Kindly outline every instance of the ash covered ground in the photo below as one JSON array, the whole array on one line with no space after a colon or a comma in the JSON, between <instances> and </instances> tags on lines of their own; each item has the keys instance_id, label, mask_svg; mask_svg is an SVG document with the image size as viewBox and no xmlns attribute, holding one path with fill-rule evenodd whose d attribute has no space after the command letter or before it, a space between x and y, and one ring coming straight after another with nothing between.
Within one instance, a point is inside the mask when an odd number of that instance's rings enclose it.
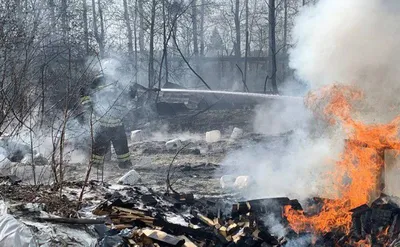
<instances>
[{"instance_id":1,"label":"ash covered ground","mask_svg":"<svg viewBox=\"0 0 400 247\"><path fill-rule=\"evenodd\" d=\"M242 164L236 163L226 160L227 156L240 150L263 146L265 148L276 146L276 142L284 142L289 134L285 132L269 135L253 132L253 122L255 115L254 110L212 110L198 115L191 119L192 113L183 114L178 117L162 119L142 127L141 141L129 142L133 167L140 175L141 180L137 185L143 185L158 191L164 191L166 187L166 177L170 169L171 179L174 183L173 187L180 192L192 192L200 196L221 196L225 194L221 187L220 180L222 175L229 175L231 170L236 170L233 174L238 175L237 170L241 170ZM95 180L110 183L117 183L118 179L129 170L122 170L118 168L115 154L112 149L111 160L104 163L104 168L93 166L89 180ZM75 182L84 181L88 165L83 161L78 163L73 162L66 164L65 180L69 182ZM33 184L32 167L28 164L15 164L14 174L22 179L24 184ZM53 179L50 165L46 166L37 166L38 181L45 184ZM220 130L222 136L219 141L210 143L206 141L206 131ZM179 147L167 148L165 142L178 139L182 142ZM234 128L240 128L244 133L237 138L232 139L231 135ZM79 152L83 157L86 153ZM179 149L185 147L176 155ZM244 170L242 175L247 175Z\"/></svg>"},{"instance_id":2,"label":"ash covered ground","mask_svg":"<svg viewBox=\"0 0 400 247\"><path fill-rule=\"evenodd\" d=\"M167 184L167 174L170 173L170 183L175 191L182 195L191 194L197 199L206 198L227 203L231 203L249 198L248 190L254 188L255 182L251 176L247 164L226 158L243 150L263 147L267 150L284 144L292 132L284 132L271 135L255 133L253 123L257 113L253 110L238 109L234 110L211 110L198 115L193 118L191 113L172 118L163 118L142 127L141 140L130 141L129 145L132 156L133 169L139 174L140 180L130 185L117 185L120 178L130 170L119 170L115 155L112 151L111 160L104 163L104 168L93 167L85 189L82 202L78 203L79 197L87 171L88 164L84 162L70 162L65 164L65 171L63 187L60 195L59 185L54 183L53 176L50 165L35 165L37 185L33 185L32 166L25 162L14 162L10 164L11 170L7 166L1 179L0 192L8 208L8 212L31 229L36 234L35 238L44 243L52 244L67 243L73 246L94 246L99 237L96 233L84 229L76 230L76 224L44 223L36 217L48 218L61 217L74 219L79 218L93 218L92 210L106 200L130 192L131 196L123 197L131 200L143 189L151 191L151 195L161 195L166 192ZM206 142L206 131L219 130L222 134L215 142ZM240 128L243 132L232 139L233 128ZM166 143L172 140L179 140L177 145L170 147ZM235 185L235 178L241 175L244 179ZM75 228L76 239L70 237ZM171 207L171 213L177 210ZM72 161L79 157L71 157ZM81 157L83 152L78 152Z\"/></svg>"}]
</instances>

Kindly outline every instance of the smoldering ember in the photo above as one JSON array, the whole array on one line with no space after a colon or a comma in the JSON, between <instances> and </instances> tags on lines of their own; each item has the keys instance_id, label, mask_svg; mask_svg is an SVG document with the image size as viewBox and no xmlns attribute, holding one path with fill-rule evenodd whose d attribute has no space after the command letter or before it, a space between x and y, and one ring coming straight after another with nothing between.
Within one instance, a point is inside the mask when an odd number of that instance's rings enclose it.
<instances>
[{"instance_id":1,"label":"smoldering ember","mask_svg":"<svg viewBox=\"0 0 400 247\"><path fill-rule=\"evenodd\" d=\"M153 0L117 1L95 0L7 0L0 4L0 247L72 246L127 247L185 246L190 247L278 246L293 247L323 246L342 247L400 247L400 31L400 0L358 0Z\"/></svg>"}]
</instances>

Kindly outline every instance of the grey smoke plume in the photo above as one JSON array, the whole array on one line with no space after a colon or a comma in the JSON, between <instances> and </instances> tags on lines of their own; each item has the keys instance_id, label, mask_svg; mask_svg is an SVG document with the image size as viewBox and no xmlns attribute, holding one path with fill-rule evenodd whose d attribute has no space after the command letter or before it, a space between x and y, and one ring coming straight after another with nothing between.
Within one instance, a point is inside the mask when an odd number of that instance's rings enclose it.
<instances>
[{"instance_id":1,"label":"grey smoke plume","mask_svg":"<svg viewBox=\"0 0 400 247\"><path fill-rule=\"evenodd\" d=\"M334 0L320 0L319 3L303 10L296 20L293 35L295 47L290 51L290 66L296 70L297 75L300 79L308 81L313 89L333 83L340 83L350 85L355 85L365 91L367 104L358 109L363 120L378 121L387 121L399 112L400 101L398 96L400 92L400 29L398 24L400 20L400 2L396 0Z\"/></svg>"},{"instance_id":2,"label":"grey smoke plume","mask_svg":"<svg viewBox=\"0 0 400 247\"><path fill-rule=\"evenodd\" d=\"M335 83L357 86L365 91L366 104L359 105L356 117L372 121L386 121L399 113L400 73L400 29L397 24L400 20L400 2L393 0L386 1L376 0L321 0L314 6L304 8L296 20L293 35L295 45L290 52L290 64L300 79L309 82L311 89ZM259 107L254 122L254 130L271 136L294 129L294 133L286 143L277 142L247 149L228 157L223 164L240 163L243 168L240 172L252 175L263 190L263 196L294 196L300 199L320 193L325 181L321 176L338 158L343 146L344 135L340 129L328 128L314 119L312 114L304 106L292 104L288 102L277 102L271 105ZM256 195L248 194L249 198Z\"/></svg>"}]
</instances>

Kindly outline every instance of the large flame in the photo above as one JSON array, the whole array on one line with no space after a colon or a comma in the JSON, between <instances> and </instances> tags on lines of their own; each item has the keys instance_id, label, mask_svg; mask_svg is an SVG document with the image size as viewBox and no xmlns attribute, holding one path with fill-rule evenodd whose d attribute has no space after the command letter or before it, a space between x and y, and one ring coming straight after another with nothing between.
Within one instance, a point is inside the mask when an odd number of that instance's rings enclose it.
<instances>
[{"instance_id":1,"label":"large flame","mask_svg":"<svg viewBox=\"0 0 400 247\"><path fill-rule=\"evenodd\" d=\"M353 103L362 99L363 96L361 92L348 86L333 85L322 89L308 95L306 105L316 112L322 106L322 115L332 124L341 124L347 136L347 140L345 144L344 150L338 162L336 162L335 170L327 174L333 182L332 187L326 189L327 194L333 191L339 192L336 200L324 200L321 211L315 215L305 215L304 212L294 210L289 205L285 208L284 213L290 224L293 230L297 232L306 231L317 233L325 233L334 230L341 230L347 233L350 231L351 223L351 209L370 202L371 196L379 190L381 185L379 183L382 169L384 162L383 153L384 149L393 149L400 150L400 141L398 137L398 133L400 121L400 116L396 118L387 124L380 124L368 125L354 119L351 117Z\"/></svg>"}]
</instances>

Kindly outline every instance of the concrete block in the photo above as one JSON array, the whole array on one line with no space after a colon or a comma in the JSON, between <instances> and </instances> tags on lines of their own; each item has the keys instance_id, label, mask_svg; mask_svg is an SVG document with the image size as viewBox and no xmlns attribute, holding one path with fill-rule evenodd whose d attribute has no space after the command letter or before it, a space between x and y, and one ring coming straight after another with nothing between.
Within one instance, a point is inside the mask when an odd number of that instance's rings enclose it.
<instances>
[{"instance_id":1,"label":"concrete block","mask_svg":"<svg viewBox=\"0 0 400 247\"><path fill-rule=\"evenodd\" d=\"M131 142L140 142L144 140L144 135L142 130L133 130L135 131L131 131Z\"/></svg>"},{"instance_id":2,"label":"concrete block","mask_svg":"<svg viewBox=\"0 0 400 247\"><path fill-rule=\"evenodd\" d=\"M118 184L126 185L130 185L132 186L138 183L141 179L140 180L140 175L133 169L132 169L124 175L118 180Z\"/></svg>"},{"instance_id":3,"label":"concrete block","mask_svg":"<svg viewBox=\"0 0 400 247\"><path fill-rule=\"evenodd\" d=\"M206 142L211 143L217 142L220 141L221 137L221 132L218 130L211 130L213 131L206 132Z\"/></svg>"},{"instance_id":4,"label":"concrete block","mask_svg":"<svg viewBox=\"0 0 400 247\"><path fill-rule=\"evenodd\" d=\"M234 140L239 138L242 137L243 133L243 130L239 128L237 128L235 127L232 132L231 137L230 135L230 139Z\"/></svg>"},{"instance_id":5,"label":"concrete block","mask_svg":"<svg viewBox=\"0 0 400 247\"><path fill-rule=\"evenodd\" d=\"M167 142L166 141L166 146L167 150L171 150L178 149L182 147L182 143L180 139L174 139L172 140L171 140Z\"/></svg>"},{"instance_id":6,"label":"concrete block","mask_svg":"<svg viewBox=\"0 0 400 247\"><path fill-rule=\"evenodd\" d=\"M250 176L238 176L235 181L234 183L234 187L239 190L247 189L248 188L252 185L253 181Z\"/></svg>"},{"instance_id":7,"label":"concrete block","mask_svg":"<svg viewBox=\"0 0 400 247\"><path fill-rule=\"evenodd\" d=\"M220 178L220 184L222 189L232 189L234 186L234 182L235 184L236 177L231 175L225 175Z\"/></svg>"}]
</instances>

